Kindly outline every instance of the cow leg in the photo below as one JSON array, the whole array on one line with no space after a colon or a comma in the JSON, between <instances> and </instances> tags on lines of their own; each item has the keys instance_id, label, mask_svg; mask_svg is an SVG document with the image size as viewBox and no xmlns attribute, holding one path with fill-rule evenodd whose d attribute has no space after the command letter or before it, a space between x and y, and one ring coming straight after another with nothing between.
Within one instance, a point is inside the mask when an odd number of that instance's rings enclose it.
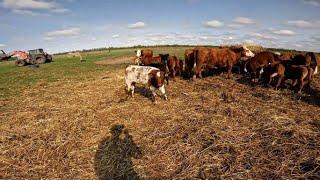
<instances>
[{"instance_id":1,"label":"cow leg","mask_svg":"<svg viewBox=\"0 0 320 180\"><path fill-rule=\"evenodd\" d=\"M299 81L299 89L297 93L300 94L302 93L302 90L304 86L304 83L303 78L300 78Z\"/></svg>"},{"instance_id":2,"label":"cow leg","mask_svg":"<svg viewBox=\"0 0 320 180\"><path fill-rule=\"evenodd\" d=\"M135 87L133 83L130 88L131 90L131 95L133 99L134 97L134 91Z\"/></svg>"},{"instance_id":3,"label":"cow leg","mask_svg":"<svg viewBox=\"0 0 320 180\"><path fill-rule=\"evenodd\" d=\"M292 79L292 88L296 86L298 81L298 79L294 79L293 81Z\"/></svg>"},{"instance_id":4,"label":"cow leg","mask_svg":"<svg viewBox=\"0 0 320 180\"><path fill-rule=\"evenodd\" d=\"M155 93L156 88L154 86L150 86L150 90L152 94L152 101L155 102L156 102L155 96L156 98L156 91Z\"/></svg>"},{"instance_id":5,"label":"cow leg","mask_svg":"<svg viewBox=\"0 0 320 180\"><path fill-rule=\"evenodd\" d=\"M163 96L166 101L168 100L164 86L164 85L159 88L159 89Z\"/></svg>"},{"instance_id":6,"label":"cow leg","mask_svg":"<svg viewBox=\"0 0 320 180\"><path fill-rule=\"evenodd\" d=\"M201 69L202 71L202 63L197 63L195 69L195 73L193 77L193 79L196 79L196 77L202 78Z\"/></svg>"},{"instance_id":7,"label":"cow leg","mask_svg":"<svg viewBox=\"0 0 320 180\"><path fill-rule=\"evenodd\" d=\"M279 86L280 86L283 79L284 79L284 75L280 75L278 78L277 85L276 83L275 89L278 90Z\"/></svg>"},{"instance_id":8,"label":"cow leg","mask_svg":"<svg viewBox=\"0 0 320 180\"><path fill-rule=\"evenodd\" d=\"M227 79L229 79L233 76L231 74L232 72L232 66L228 66L228 70Z\"/></svg>"}]
</instances>

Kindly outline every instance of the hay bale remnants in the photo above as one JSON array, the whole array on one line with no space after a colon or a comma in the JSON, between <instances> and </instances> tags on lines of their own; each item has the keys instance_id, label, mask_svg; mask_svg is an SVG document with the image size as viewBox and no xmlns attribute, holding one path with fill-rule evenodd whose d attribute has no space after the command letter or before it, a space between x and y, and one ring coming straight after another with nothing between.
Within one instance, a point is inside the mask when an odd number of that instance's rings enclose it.
<instances>
[{"instance_id":1,"label":"hay bale remnants","mask_svg":"<svg viewBox=\"0 0 320 180\"><path fill-rule=\"evenodd\" d=\"M108 79L105 72L91 78L59 81L52 83L40 83L19 95L0 100L0 123L1 179L90 179L112 177L116 179L126 178L135 179L241 179L318 179L320 175L320 146L319 103L320 91L319 76L315 79L310 89L298 97L290 90L284 89L277 91L259 86L252 87L240 76L234 74L234 79L225 79L226 75L209 77L191 82L177 78L175 82L166 87L170 101L159 101L158 105L153 105L141 86L135 99L126 100L123 75L125 65L112 65L108 66Z\"/></svg>"}]
</instances>

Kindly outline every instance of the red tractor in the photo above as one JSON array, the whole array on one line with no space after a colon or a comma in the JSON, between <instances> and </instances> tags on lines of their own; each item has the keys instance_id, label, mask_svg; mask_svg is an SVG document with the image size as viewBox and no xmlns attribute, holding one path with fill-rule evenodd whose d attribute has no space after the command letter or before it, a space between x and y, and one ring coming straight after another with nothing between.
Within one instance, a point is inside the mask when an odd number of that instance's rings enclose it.
<instances>
[{"instance_id":1,"label":"red tractor","mask_svg":"<svg viewBox=\"0 0 320 180\"><path fill-rule=\"evenodd\" d=\"M32 65L39 64L48 63L52 61L52 56L47 53L42 50L44 49L37 49L33 50L29 50L29 53L27 53L23 51L15 51L9 54L12 56L17 58L16 63L15 61L16 66L20 66L19 67L27 65Z\"/></svg>"},{"instance_id":2,"label":"red tractor","mask_svg":"<svg viewBox=\"0 0 320 180\"><path fill-rule=\"evenodd\" d=\"M3 50L0 50L0 61L4 61L7 60L11 58L11 55L10 54L6 54Z\"/></svg>"}]
</instances>

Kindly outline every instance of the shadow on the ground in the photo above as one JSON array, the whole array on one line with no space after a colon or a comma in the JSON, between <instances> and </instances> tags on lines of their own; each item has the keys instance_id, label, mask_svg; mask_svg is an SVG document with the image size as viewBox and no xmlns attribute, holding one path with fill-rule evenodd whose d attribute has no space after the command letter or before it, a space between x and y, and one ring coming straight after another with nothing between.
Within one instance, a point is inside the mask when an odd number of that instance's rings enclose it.
<instances>
[{"instance_id":1,"label":"shadow on the ground","mask_svg":"<svg viewBox=\"0 0 320 180\"><path fill-rule=\"evenodd\" d=\"M140 158L142 155L140 148L135 144L132 137L127 130L124 130L124 125L113 125L110 130L111 135L104 138L99 144L95 157L95 171L97 176L99 180L110 179L140 179L139 175L134 169L133 165L132 158Z\"/></svg>"}]
</instances>

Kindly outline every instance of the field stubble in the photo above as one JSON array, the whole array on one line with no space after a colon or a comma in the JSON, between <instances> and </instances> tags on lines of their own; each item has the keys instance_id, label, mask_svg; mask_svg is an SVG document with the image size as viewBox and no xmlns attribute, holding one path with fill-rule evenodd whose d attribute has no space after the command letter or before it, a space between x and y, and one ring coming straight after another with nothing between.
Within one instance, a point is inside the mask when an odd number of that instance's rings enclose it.
<instances>
[{"instance_id":1,"label":"field stubble","mask_svg":"<svg viewBox=\"0 0 320 180\"><path fill-rule=\"evenodd\" d=\"M265 179L320 178L320 152L319 91L319 77L312 84L313 89L304 93L302 98L295 96L290 89L277 91L259 86L253 87L246 84L239 76L235 75L234 79L228 80L225 75L209 77L191 82L178 78L167 87L169 101L160 100L158 96L158 104L154 105L150 100L149 94L141 85L135 98L126 99L123 72L125 65L107 65L112 67L91 79L58 81L50 83L38 83L29 90L23 91L21 95L12 97L1 101L4 111L0 113L1 122L0 143L1 157L0 166L1 178L45 178L90 179L98 176L103 179L112 177L116 179L127 178L135 179L139 178L208 178Z\"/></svg>"}]
</instances>

